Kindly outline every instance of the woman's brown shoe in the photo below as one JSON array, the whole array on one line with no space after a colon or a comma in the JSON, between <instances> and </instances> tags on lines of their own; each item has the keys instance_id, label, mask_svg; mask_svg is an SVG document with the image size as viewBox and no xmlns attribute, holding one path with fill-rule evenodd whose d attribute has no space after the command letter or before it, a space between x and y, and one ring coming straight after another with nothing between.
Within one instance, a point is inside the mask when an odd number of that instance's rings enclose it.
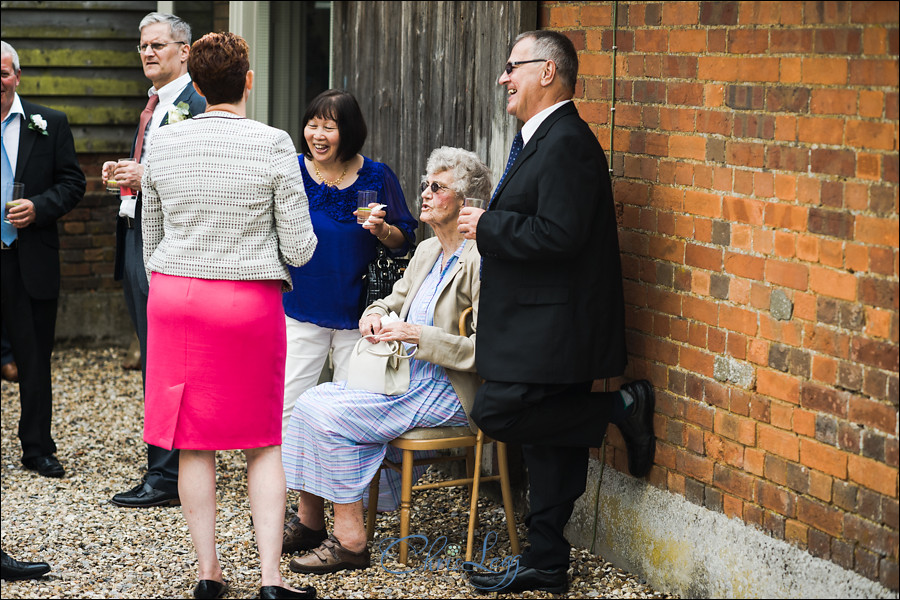
<instances>
[{"instance_id":1,"label":"woman's brown shoe","mask_svg":"<svg viewBox=\"0 0 900 600\"><path fill-rule=\"evenodd\" d=\"M370 554L367 546L362 552L352 552L343 547L334 536L329 536L320 546L301 556L296 557L291 560L289 566L290 570L297 573L318 574L333 573L341 570L364 569L370 567Z\"/></svg>"},{"instance_id":2,"label":"woman's brown shoe","mask_svg":"<svg viewBox=\"0 0 900 600\"><path fill-rule=\"evenodd\" d=\"M309 528L302 524L298 516L294 515L284 527L282 551L283 554L292 554L299 550L310 550L317 547L328 537L325 529L316 531Z\"/></svg>"},{"instance_id":3,"label":"woman's brown shoe","mask_svg":"<svg viewBox=\"0 0 900 600\"><path fill-rule=\"evenodd\" d=\"M2 374L2 379L12 382L18 382L19 377L18 374L17 364L14 362L4 363L0 369L0 374Z\"/></svg>"}]
</instances>

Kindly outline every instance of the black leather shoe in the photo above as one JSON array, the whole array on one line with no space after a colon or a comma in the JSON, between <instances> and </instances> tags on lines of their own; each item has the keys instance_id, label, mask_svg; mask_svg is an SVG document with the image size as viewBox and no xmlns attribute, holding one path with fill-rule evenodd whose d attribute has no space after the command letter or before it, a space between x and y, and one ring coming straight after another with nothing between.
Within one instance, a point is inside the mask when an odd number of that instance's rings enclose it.
<instances>
[{"instance_id":1,"label":"black leather shoe","mask_svg":"<svg viewBox=\"0 0 900 600\"><path fill-rule=\"evenodd\" d=\"M5 553L5 551L0 550L0 577L4 580L10 581L39 578L50 571L51 567L46 562L24 562L15 560Z\"/></svg>"},{"instance_id":2,"label":"black leather shoe","mask_svg":"<svg viewBox=\"0 0 900 600\"><path fill-rule=\"evenodd\" d=\"M196 585L193 591L194 597L198 599L214 599L223 598L227 591L227 584L214 580L200 580Z\"/></svg>"},{"instance_id":3,"label":"black leather shoe","mask_svg":"<svg viewBox=\"0 0 900 600\"><path fill-rule=\"evenodd\" d=\"M27 469L35 471L40 475L47 477L60 478L64 477L65 471L56 457L52 455L49 455L22 459L22 463Z\"/></svg>"},{"instance_id":4,"label":"black leather shoe","mask_svg":"<svg viewBox=\"0 0 900 600\"><path fill-rule=\"evenodd\" d=\"M630 473L635 477L644 477L650 470L653 464L656 446L656 440L653 430L653 420L655 401L655 395L652 385L648 380L638 380L624 385L620 388L631 394L634 400L632 414L621 423L616 424L625 440L628 456L628 465Z\"/></svg>"},{"instance_id":5,"label":"black leather shoe","mask_svg":"<svg viewBox=\"0 0 900 600\"><path fill-rule=\"evenodd\" d=\"M181 503L177 492L165 492L154 488L145 482L142 482L130 491L117 494L110 500L112 504L122 507L134 507L138 508L162 506L179 506Z\"/></svg>"},{"instance_id":6,"label":"black leather shoe","mask_svg":"<svg viewBox=\"0 0 900 600\"><path fill-rule=\"evenodd\" d=\"M473 572L468 579L480 594L493 592L504 593L517 593L525 591L543 591L556 594L566 593L568 589L568 583L567 568L561 567L554 569L538 569L530 567L518 566L518 571L514 565L508 571L490 572L483 573Z\"/></svg>"},{"instance_id":7,"label":"black leather shoe","mask_svg":"<svg viewBox=\"0 0 900 600\"><path fill-rule=\"evenodd\" d=\"M296 589L300 590L296 592L280 586L264 586L260 588L260 599L309 599L316 598L316 591L314 587L310 586L303 586Z\"/></svg>"}]
</instances>

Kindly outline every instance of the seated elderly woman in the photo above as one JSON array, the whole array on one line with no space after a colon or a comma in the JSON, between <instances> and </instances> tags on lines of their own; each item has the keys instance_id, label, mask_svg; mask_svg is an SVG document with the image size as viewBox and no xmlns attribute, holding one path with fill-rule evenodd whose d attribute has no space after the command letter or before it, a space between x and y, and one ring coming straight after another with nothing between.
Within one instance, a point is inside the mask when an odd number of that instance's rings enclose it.
<instances>
[{"instance_id":1,"label":"seated elderly woman","mask_svg":"<svg viewBox=\"0 0 900 600\"><path fill-rule=\"evenodd\" d=\"M312 550L291 560L289 568L297 573L324 573L369 567L370 560L363 517L363 495L382 463L389 442L412 428L466 425L479 381L475 368L475 335L459 336L457 319L471 305L477 321L480 257L474 244L465 240L457 230L457 217L466 197L488 198L491 189L490 172L474 153L456 148L442 147L433 151L426 164L427 176L423 181L420 221L430 226L436 235L420 244L402 279L395 284L392 294L368 307L359 322L360 332L371 341L398 341L418 347L410 363L410 386L406 394L390 396L347 388L346 382L326 383L306 391L296 402L283 445L283 462L288 488L301 491L297 515L285 526L283 551ZM334 532L328 537L325 528L324 499L334 502ZM395 311L402 320L382 325L381 317Z\"/></svg>"}]
</instances>

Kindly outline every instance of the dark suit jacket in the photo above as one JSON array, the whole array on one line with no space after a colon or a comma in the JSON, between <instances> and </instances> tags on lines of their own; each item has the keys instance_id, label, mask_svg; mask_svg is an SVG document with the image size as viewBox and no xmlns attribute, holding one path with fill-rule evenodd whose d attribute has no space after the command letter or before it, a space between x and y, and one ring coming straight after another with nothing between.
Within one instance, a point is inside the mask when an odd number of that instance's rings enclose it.
<instances>
[{"instance_id":1,"label":"dark suit jacket","mask_svg":"<svg viewBox=\"0 0 900 600\"><path fill-rule=\"evenodd\" d=\"M117 241L114 268L114 280L121 280L124 275L124 258L125 252L124 241L125 237L126 223L124 219L117 219L116 239ZM192 116L202 113L206 110L206 102L204 97L197 93L190 81L183 91L174 102L176 106L181 102L187 103L190 108L190 114ZM135 155L135 147L138 132L136 127L135 136L132 143L131 157ZM164 126L168 124L168 113L160 123L160 127ZM136 210L139 214L141 209L140 198L140 192L138 192L138 202ZM137 213L135 217L140 217Z\"/></svg>"},{"instance_id":2,"label":"dark suit jacket","mask_svg":"<svg viewBox=\"0 0 900 600\"><path fill-rule=\"evenodd\" d=\"M517 157L489 209L478 222L477 242L483 261L476 363L480 376L493 381L553 384L584 382L622 374L626 363L623 291L615 212L607 163L602 148L571 102L554 111L541 125Z\"/></svg>"},{"instance_id":3,"label":"dark suit jacket","mask_svg":"<svg viewBox=\"0 0 900 600\"><path fill-rule=\"evenodd\" d=\"M18 231L18 255L24 287L32 298L46 300L58 298L60 287L59 237L57 227L57 220L73 209L84 196L86 181L77 159L73 137L65 114L21 99L26 119L21 123L15 180L25 183L25 196L35 204L36 219L34 223ZM28 127L31 115L40 114L47 123L46 135Z\"/></svg>"}]
</instances>

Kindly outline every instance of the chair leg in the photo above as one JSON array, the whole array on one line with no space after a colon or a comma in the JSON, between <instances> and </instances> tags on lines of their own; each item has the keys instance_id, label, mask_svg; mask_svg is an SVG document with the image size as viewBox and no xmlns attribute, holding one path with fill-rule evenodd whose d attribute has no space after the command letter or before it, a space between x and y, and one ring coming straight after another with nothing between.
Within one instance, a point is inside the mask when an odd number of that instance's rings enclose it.
<instances>
[{"instance_id":1,"label":"chair leg","mask_svg":"<svg viewBox=\"0 0 900 600\"><path fill-rule=\"evenodd\" d=\"M371 542L374 538L378 499L380 491L380 479L381 469L379 469L374 476L369 489L369 500L367 514L367 522L366 526L367 532L367 540Z\"/></svg>"},{"instance_id":2,"label":"chair leg","mask_svg":"<svg viewBox=\"0 0 900 600\"><path fill-rule=\"evenodd\" d=\"M400 516L400 536L401 540L406 538L409 534L411 501L413 478L413 468L414 456L413 451L404 449L403 454L401 472L401 493ZM400 549L399 562L406 565L408 561L408 545L406 541L402 541L399 545Z\"/></svg>"},{"instance_id":3,"label":"chair leg","mask_svg":"<svg viewBox=\"0 0 900 600\"><path fill-rule=\"evenodd\" d=\"M469 519L466 550L466 561L472 561L474 542L474 532L478 511L478 499L481 471L480 465L483 452L483 440L484 434L479 430L477 434L475 450L475 462L472 483Z\"/></svg>"},{"instance_id":4,"label":"chair leg","mask_svg":"<svg viewBox=\"0 0 900 600\"><path fill-rule=\"evenodd\" d=\"M497 453L500 476L501 490L509 537L512 549L513 555L519 555L519 542L512 500L512 492L509 477L509 473L507 457L507 447L505 443L497 441L495 445Z\"/></svg>"},{"instance_id":5,"label":"chair leg","mask_svg":"<svg viewBox=\"0 0 900 600\"><path fill-rule=\"evenodd\" d=\"M480 469L481 459L476 459L475 456L476 448L474 446L466 448L466 475L469 480L467 485L470 496L470 499L473 491L474 476L476 469ZM475 518L475 527L479 527L479 516L476 511L474 518ZM477 436L476 438L476 445L477 443Z\"/></svg>"}]
</instances>

